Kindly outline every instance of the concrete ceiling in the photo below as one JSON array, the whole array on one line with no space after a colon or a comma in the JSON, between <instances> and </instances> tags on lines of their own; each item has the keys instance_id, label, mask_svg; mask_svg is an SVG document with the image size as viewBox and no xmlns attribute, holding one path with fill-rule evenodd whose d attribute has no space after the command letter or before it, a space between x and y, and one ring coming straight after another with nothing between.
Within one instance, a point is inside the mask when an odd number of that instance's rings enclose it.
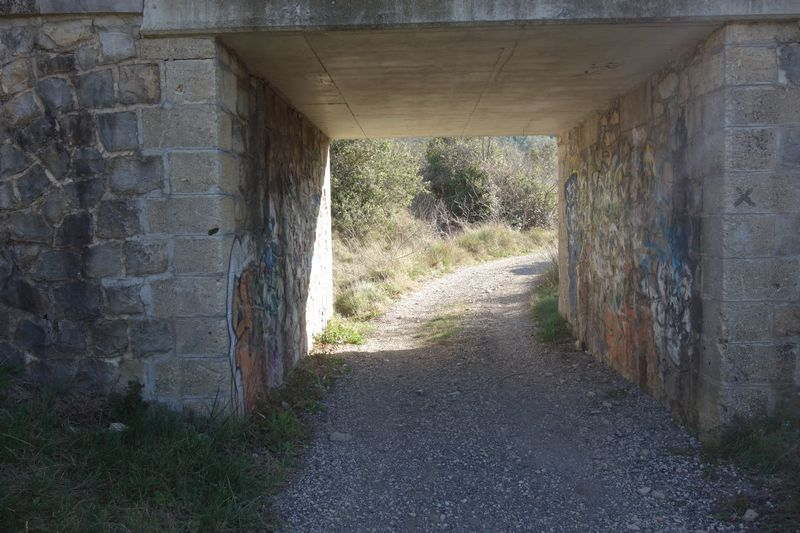
<instances>
[{"instance_id":1,"label":"concrete ceiling","mask_svg":"<svg viewBox=\"0 0 800 533\"><path fill-rule=\"evenodd\" d=\"M553 134L567 129L591 111L605 106L613 97L628 90L688 50L713 31L715 24L660 23L656 24L519 25L438 29L433 28L224 34L221 39L238 54L252 72L266 80L287 97L290 102L332 138L423 136L465 136Z\"/></svg>"}]
</instances>

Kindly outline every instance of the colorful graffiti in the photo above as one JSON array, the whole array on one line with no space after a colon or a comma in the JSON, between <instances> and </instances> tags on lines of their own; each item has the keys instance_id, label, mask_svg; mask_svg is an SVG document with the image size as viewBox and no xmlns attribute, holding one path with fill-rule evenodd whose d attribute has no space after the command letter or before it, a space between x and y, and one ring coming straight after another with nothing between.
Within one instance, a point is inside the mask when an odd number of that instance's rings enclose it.
<instances>
[{"instance_id":1,"label":"colorful graffiti","mask_svg":"<svg viewBox=\"0 0 800 533\"><path fill-rule=\"evenodd\" d=\"M676 411L689 412L685 390L693 359L699 347L700 301L696 255L699 245L699 217L693 213L692 178L687 170L687 137L684 113L678 108L670 120L622 131L619 116L622 102L618 101L588 129L596 132L596 138L586 141L584 125L570 134L561 153L563 220L565 231L561 257L566 263L567 314L572 322L578 339L588 350L607 361L612 367L656 396L666 400L677 399Z\"/></svg>"}]
</instances>

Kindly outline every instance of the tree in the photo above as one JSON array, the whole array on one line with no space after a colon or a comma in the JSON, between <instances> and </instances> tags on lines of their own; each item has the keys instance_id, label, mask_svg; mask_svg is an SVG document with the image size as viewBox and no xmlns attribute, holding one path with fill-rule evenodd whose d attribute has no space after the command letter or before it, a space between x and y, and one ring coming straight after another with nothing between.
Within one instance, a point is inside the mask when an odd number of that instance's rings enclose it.
<instances>
[{"instance_id":1,"label":"tree","mask_svg":"<svg viewBox=\"0 0 800 533\"><path fill-rule=\"evenodd\" d=\"M418 171L418 163L405 145L387 140L346 140L334 142L331 148L332 210L334 229L356 236L363 236L371 230L386 226L393 218L396 212L409 206L412 200L424 187Z\"/></svg>"}]
</instances>

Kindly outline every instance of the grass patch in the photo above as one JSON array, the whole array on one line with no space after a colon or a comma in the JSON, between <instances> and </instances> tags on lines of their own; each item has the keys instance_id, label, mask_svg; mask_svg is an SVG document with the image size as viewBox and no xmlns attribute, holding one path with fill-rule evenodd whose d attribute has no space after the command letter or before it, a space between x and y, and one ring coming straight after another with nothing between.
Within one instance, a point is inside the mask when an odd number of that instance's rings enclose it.
<instances>
[{"instance_id":1,"label":"grass patch","mask_svg":"<svg viewBox=\"0 0 800 533\"><path fill-rule=\"evenodd\" d=\"M758 524L766 530L781 531L794 531L800 529L800 416L789 414L781 414L775 416L752 421L737 421L721 434L717 440L704 446L704 456L713 463L724 461L733 463L752 476L756 482L767 487L776 500L776 507L772 509L758 509L762 516ZM740 512L741 502L734 502L730 505Z\"/></svg>"},{"instance_id":2,"label":"grass patch","mask_svg":"<svg viewBox=\"0 0 800 533\"><path fill-rule=\"evenodd\" d=\"M554 235L551 230L537 229L519 231L498 223L467 225L458 233L451 235L440 233L432 224L416 218L407 213L400 213L391 225L359 238L348 238L341 235L335 235L334 255L335 310L341 317L364 322L381 315L398 296L415 287L420 281L449 272L458 267L493 259L530 253L553 242Z\"/></svg>"},{"instance_id":3,"label":"grass patch","mask_svg":"<svg viewBox=\"0 0 800 533\"><path fill-rule=\"evenodd\" d=\"M465 315L465 310L461 309L455 309L436 315L421 325L420 330L416 337L432 343L445 343L458 334L463 330L463 322Z\"/></svg>"},{"instance_id":4,"label":"grass patch","mask_svg":"<svg viewBox=\"0 0 800 533\"><path fill-rule=\"evenodd\" d=\"M539 339L545 342L555 343L569 340L572 336L570 324L560 313L558 309L558 265L555 257L551 257L551 261L545 271L540 277L539 283L533 289L531 304L533 317L538 326L537 331Z\"/></svg>"},{"instance_id":5,"label":"grass patch","mask_svg":"<svg viewBox=\"0 0 800 533\"><path fill-rule=\"evenodd\" d=\"M75 389L38 386L10 376L10 369L0 368L0 524L9 530L58 531L205 531L271 529L271 518L265 507L267 497L274 493L309 433L305 414L319 408L319 398L342 367L339 361L328 356L311 356L290 374L285 386L271 393L246 420L220 416L185 416L141 401L139 387L131 384L126 393L105 398ZM125 431L109 431L109 423L125 423Z\"/></svg>"},{"instance_id":6,"label":"grass patch","mask_svg":"<svg viewBox=\"0 0 800 533\"><path fill-rule=\"evenodd\" d=\"M367 323L336 316L329 321L324 331L315 337L315 341L320 344L327 345L339 345L343 344L360 345L364 343L367 334L371 331L372 327Z\"/></svg>"}]
</instances>

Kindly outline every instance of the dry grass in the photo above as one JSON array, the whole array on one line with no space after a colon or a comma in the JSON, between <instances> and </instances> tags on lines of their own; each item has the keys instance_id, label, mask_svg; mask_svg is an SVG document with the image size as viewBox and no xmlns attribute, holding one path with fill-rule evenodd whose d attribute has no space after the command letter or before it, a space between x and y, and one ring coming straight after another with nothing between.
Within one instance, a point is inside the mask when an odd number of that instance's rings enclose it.
<instances>
[{"instance_id":1,"label":"dry grass","mask_svg":"<svg viewBox=\"0 0 800 533\"><path fill-rule=\"evenodd\" d=\"M551 230L537 229L518 231L498 223L463 226L463 230L453 235L441 234L433 225L403 213L389 228L358 239L337 235L334 244L334 263L335 305L338 315L363 322L381 315L389 304L401 294L413 288L422 280L449 272L458 267L499 258L530 253L552 242L554 235Z\"/></svg>"}]
</instances>

